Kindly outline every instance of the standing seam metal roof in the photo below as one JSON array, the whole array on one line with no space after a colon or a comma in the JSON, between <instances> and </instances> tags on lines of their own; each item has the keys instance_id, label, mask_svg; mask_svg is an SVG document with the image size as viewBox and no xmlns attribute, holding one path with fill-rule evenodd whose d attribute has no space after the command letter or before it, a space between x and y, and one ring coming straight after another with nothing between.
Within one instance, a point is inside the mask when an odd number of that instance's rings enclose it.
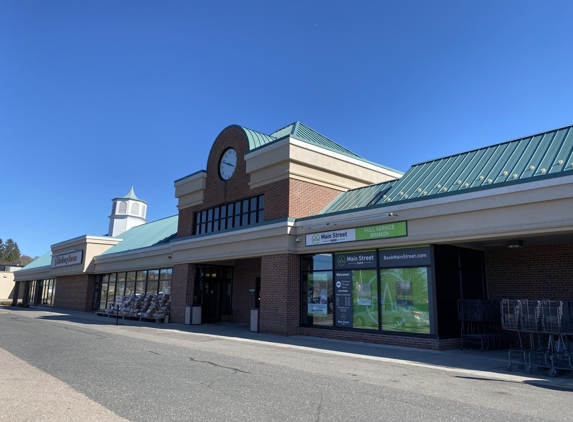
<instances>
[{"instance_id":1,"label":"standing seam metal roof","mask_svg":"<svg viewBox=\"0 0 573 422\"><path fill-rule=\"evenodd\" d=\"M124 240L102 253L102 255L106 255L121 252L169 243L169 242L177 236L178 215L176 215L134 227L115 237Z\"/></svg>"},{"instance_id":2,"label":"standing seam metal roof","mask_svg":"<svg viewBox=\"0 0 573 422\"><path fill-rule=\"evenodd\" d=\"M526 181L573 174L573 125L558 129L462 153L413 165L402 178L395 181L388 186L388 182L371 186L370 190L363 190L364 196L359 196L356 189L342 194L323 210L321 214L375 205L387 204L407 200L419 200L446 194L461 193L489 187L499 187ZM383 187L389 187L380 197L376 196L382 191Z\"/></svg>"},{"instance_id":3,"label":"standing seam metal roof","mask_svg":"<svg viewBox=\"0 0 573 422\"><path fill-rule=\"evenodd\" d=\"M396 181L390 181L377 184L371 185L350 190L342 193L330 204L319 213L324 214L352 209L368 207L376 203L384 194L388 192Z\"/></svg>"},{"instance_id":4,"label":"standing seam metal roof","mask_svg":"<svg viewBox=\"0 0 573 422\"><path fill-rule=\"evenodd\" d=\"M270 135L266 135L261 133L241 126L235 125L228 126L240 128L245 134L249 143L249 151L260 148L289 136L296 139L321 148L334 152L383 168L402 174L401 172L368 160L353 152L307 126L297 121L274 132Z\"/></svg>"}]
</instances>

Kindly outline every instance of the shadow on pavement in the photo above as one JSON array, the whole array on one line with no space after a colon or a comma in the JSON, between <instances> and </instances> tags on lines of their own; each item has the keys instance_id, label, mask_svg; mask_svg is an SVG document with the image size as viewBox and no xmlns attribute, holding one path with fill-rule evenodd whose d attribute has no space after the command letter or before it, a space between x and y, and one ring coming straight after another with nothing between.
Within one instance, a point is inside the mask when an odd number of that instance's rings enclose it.
<instances>
[{"instance_id":1,"label":"shadow on pavement","mask_svg":"<svg viewBox=\"0 0 573 422\"><path fill-rule=\"evenodd\" d=\"M251 332L248 324L238 324L222 323L195 325L188 325L158 322L159 323L119 318L118 322L120 327L146 327L163 331L173 337L184 338L185 333L246 340L290 347L298 347L326 351L330 353L340 353L407 362L421 366L447 368L453 370L473 371L468 375L455 377L475 380L481 382L510 382L525 383L534 387L550 389L558 391L573 391L573 377L570 372L564 372L557 378L549 378L546 371L536 371L532 374L521 372L507 372L508 350L498 350L481 352L476 349L456 349L440 351L328 339L305 336L284 336ZM43 320L67 322L87 325L112 326L116 325L116 317L99 316L94 313L39 307L26 309L2 306L0 310L8 310L17 319L18 315ZM497 374L497 378L492 378L492 374Z\"/></svg>"}]
</instances>

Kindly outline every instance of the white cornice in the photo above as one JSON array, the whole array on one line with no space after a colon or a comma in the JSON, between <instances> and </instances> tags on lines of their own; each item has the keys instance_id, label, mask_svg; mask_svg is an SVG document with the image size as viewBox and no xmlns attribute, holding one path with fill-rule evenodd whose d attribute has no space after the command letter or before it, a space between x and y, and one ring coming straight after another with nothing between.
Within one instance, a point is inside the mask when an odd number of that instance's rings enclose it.
<instances>
[{"instance_id":1,"label":"white cornice","mask_svg":"<svg viewBox=\"0 0 573 422\"><path fill-rule=\"evenodd\" d=\"M245 154L245 159L252 158L259 156L280 148L288 144L292 145L330 157L338 160L347 162L353 165L365 168L379 173L383 173L394 178L399 178L403 176L404 173L381 166L354 158L323 148L311 144L307 142L301 141L295 138L289 137L284 139Z\"/></svg>"},{"instance_id":2,"label":"white cornice","mask_svg":"<svg viewBox=\"0 0 573 422\"><path fill-rule=\"evenodd\" d=\"M430 217L437 214L444 215L458 213L462 211L475 211L503 207L510 205L525 204L542 201L572 197L573 187L573 174L570 176L547 179L538 181L451 195L417 201L405 202L407 201L389 203L383 207L369 208L354 212L350 211L337 214L326 214L301 221L297 220L295 227L300 231L302 227L317 226L324 226L321 230L332 230L335 225L342 227L356 226L356 220L360 221L361 225L378 224L403 220L403 215L399 214L408 211L417 211L418 216ZM398 216L391 219L380 216L393 212ZM495 198L495 203L489 204L482 200ZM426 212L422 210L432 208L439 211ZM466 204L463 208L459 208L459 204ZM530 193L537 196L526 195ZM326 226L328 222L330 227Z\"/></svg>"},{"instance_id":3,"label":"white cornice","mask_svg":"<svg viewBox=\"0 0 573 422\"><path fill-rule=\"evenodd\" d=\"M15 272L14 273L14 282L26 281L47 279L51 278L51 266L44 266L42 267L38 267L29 269L25 269Z\"/></svg>"},{"instance_id":4,"label":"white cornice","mask_svg":"<svg viewBox=\"0 0 573 422\"><path fill-rule=\"evenodd\" d=\"M122 239L115 238L106 236L98 236L85 235L54 244L50 247L52 251L58 250L62 250L80 245L91 244L109 245L110 247L115 245L122 241Z\"/></svg>"}]
</instances>

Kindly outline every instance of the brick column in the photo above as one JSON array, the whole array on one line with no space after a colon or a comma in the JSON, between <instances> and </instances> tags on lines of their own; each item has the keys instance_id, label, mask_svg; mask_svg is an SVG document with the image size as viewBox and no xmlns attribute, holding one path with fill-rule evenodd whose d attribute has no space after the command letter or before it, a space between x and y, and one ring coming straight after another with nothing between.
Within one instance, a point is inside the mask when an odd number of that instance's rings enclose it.
<instances>
[{"instance_id":1,"label":"brick column","mask_svg":"<svg viewBox=\"0 0 573 422\"><path fill-rule=\"evenodd\" d=\"M22 305L29 304L29 299L28 301L29 296L29 292L30 286L31 281L25 281L23 285L24 289L23 288Z\"/></svg>"},{"instance_id":2,"label":"brick column","mask_svg":"<svg viewBox=\"0 0 573 422\"><path fill-rule=\"evenodd\" d=\"M261 258L261 282L260 331L263 332L284 335L294 335L298 333L300 314L300 258L296 255L288 254L265 256Z\"/></svg>"},{"instance_id":3,"label":"brick column","mask_svg":"<svg viewBox=\"0 0 573 422\"><path fill-rule=\"evenodd\" d=\"M12 306L16 306L18 301L19 291L19 289L21 282L15 282L15 286L13 291Z\"/></svg>"},{"instance_id":4,"label":"brick column","mask_svg":"<svg viewBox=\"0 0 573 422\"><path fill-rule=\"evenodd\" d=\"M185 323L185 307L193 305L193 296L195 272L195 266L192 264L180 264L173 267L173 274L171 294L172 294L171 305L171 320L175 323Z\"/></svg>"},{"instance_id":5,"label":"brick column","mask_svg":"<svg viewBox=\"0 0 573 422\"><path fill-rule=\"evenodd\" d=\"M56 281L56 290L53 304L55 308L75 310L85 312L90 311L92 306L94 285L95 276L86 274L78 274L62 277L58 277ZM36 297L41 298L41 289ZM37 290L38 286L39 282L37 282Z\"/></svg>"}]
</instances>

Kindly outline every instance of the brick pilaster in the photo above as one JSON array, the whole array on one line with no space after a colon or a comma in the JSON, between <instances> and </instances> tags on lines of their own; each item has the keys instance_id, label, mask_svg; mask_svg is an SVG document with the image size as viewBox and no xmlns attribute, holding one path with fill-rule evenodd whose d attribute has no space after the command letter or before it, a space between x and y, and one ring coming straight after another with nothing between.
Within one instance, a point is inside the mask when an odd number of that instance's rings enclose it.
<instances>
[{"instance_id":1,"label":"brick pilaster","mask_svg":"<svg viewBox=\"0 0 573 422\"><path fill-rule=\"evenodd\" d=\"M171 312L171 320L175 323L185 323L185 307L193 305L193 297L195 273L195 266L192 264L181 264L173 266Z\"/></svg>"},{"instance_id":2,"label":"brick pilaster","mask_svg":"<svg viewBox=\"0 0 573 422\"><path fill-rule=\"evenodd\" d=\"M292 254L282 254L261 257L261 282L260 331L270 333L285 335L293 335L298 333L300 314L300 293L299 278L300 258Z\"/></svg>"}]
</instances>

